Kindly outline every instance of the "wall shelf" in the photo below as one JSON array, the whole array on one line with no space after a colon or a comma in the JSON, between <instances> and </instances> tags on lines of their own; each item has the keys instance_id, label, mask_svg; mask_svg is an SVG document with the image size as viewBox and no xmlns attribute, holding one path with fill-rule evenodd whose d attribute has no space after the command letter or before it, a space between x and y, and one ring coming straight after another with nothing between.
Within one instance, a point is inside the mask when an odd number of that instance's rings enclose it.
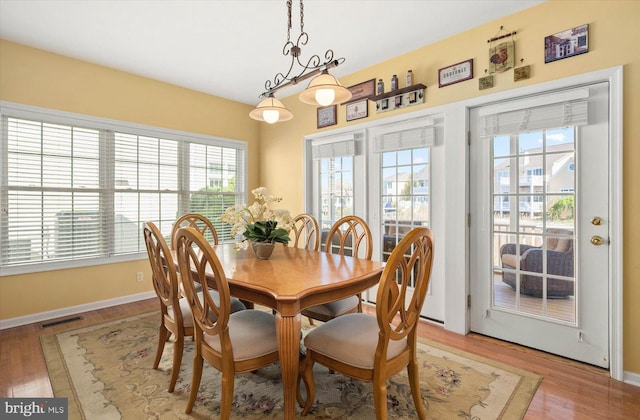
<instances>
[{"instance_id":1,"label":"wall shelf","mask_svg":"<svg viewBox=\"0 0 640 420\"><path fill-rule=\"evenodd\" d=\"M415 105L424 103L425 92L426 86L422 84L416 84L414 85L370 97L369 99L376 102L376 112L380 113Z\"/></svg>"}]
</instances>

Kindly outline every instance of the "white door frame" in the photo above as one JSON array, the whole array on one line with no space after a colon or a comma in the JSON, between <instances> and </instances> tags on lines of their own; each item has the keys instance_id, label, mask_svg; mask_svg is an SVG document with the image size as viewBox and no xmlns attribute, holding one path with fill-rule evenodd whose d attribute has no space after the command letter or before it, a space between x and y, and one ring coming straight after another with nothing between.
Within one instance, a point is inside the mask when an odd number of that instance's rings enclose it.
<instances>
[{"instance_id":1,"label":"white door frame","mask_svg":"<svg viewBox=\"0 0 640 420\"><path fill-rule=\"evenodd\" d=\"M445 217L443 222L445 237L440 243L444 242L444 262L445 290L444 329L461 334L467 334L470 328L468 303L469 289L469 177L469 149L467 140L469 131L469 109L502 101L573 86L586 85L605 81L609 82L610 142L610 259L609 311L610 333L610 375L614 379L623 381L623 257L622 253L623 235L622 199L623 195L622 158L623 126L622 122L623 102L623 70L622 65L588 73L486 95L440 106L423 108L419 110L335 130L335 134L423 116L438 114L443 115L443 141L445 148ZM328 133L319 133L305 137L303 149L308 153L308 140ZM305 190L305 208L309 208L311 192ZM305 158L304 173L307 178L309 169ZM304 179L306 187L308 179Z\"/></svg>"},{"instance_id":2,"label":"white door frame","mask_svg":"<svg viewBox=\"0 0 640 420\"><path fill-rule=\"evenodd\" d=\"M465 109L464 124L467 136L470 129L468 116L470 108L515 98L572 86L577 86L606 81L610 83L609 100L610 126L609 130L610 160L610 187L611 243L609 254L611 263L609 271L609 317L610 335L609 339L610 353L610 374L613 379L623 380L623 319L622 315L623 267L622 245L623 241L622 194L622 140L622 117L623 71L621 66L521 88L473 99L464 102ZM467 244L466 275L465 289L468 295L470 276L468 271L470 250L468 246L469 228L465 223L465 239ZM459 329L464 321L464 333L470 332L469 312L467 308L465 319L455 326ZM465 168L460 170L468 171L469 146L464 142L465 153ZM467 215L469 210L468 191L469 187L467 179L465 181ZM449 294L445 296L449 304ZM450 232L449 225L446 232ZM457 296L458 301L462 296Z\"/></svg>"}]
</instances>

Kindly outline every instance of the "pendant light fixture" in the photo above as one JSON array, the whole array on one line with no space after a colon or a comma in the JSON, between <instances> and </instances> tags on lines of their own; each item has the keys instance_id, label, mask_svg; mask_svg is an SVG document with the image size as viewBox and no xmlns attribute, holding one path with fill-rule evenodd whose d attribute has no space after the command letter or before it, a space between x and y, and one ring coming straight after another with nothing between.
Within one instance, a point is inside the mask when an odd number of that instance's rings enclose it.
<instances>
[{"instance_id":1,"label":"pendant light fixture","mask_svg":"<svg viewBox=\"0 0 640 420\"><path fill-rule=\"evenodd\" d=\"M253 119L266 122L270 124L277 122L287 121L293 118L293 114L289 110L285 108L283 104L271 94L270 96L260 102L255 109L251 111L249 115Z\"/></svg>"},{"instance_id":2,"label":"pendant light fixture","mask_svg":"<svg viewBox=\"0 0 640 420\"><path fill-rule=\"evenodd\" d=\"M327 70L323 70L321 74L316 77L311 81L306 89L300 94L299 98L302 102L313 105L326 106L347 101L352 97L351 91L343 87L335 77L329 74Z\"/></svg>"},{"instance_id":3,"label":"pendant light fixture","mask_svg":"<svg viewBox=\"0 0 640 420\"><path fill-rule=\"evenodd\" d=\"M350 91L341 85L335 77L329 74L328 70L341 64L346 60L342 58L334 59L334 52L330 49L324 53L325 62L317 55L312 55L304 65L300 60L301 45L306 45L308 41L308 35L304 30L304 11L303 0L300 0L300 33L295 44L291 40L292 0L287 0L288 22L287 40L283 49L283 55L292 57L290 66L286 74L277 73L272 80L266 80L265 85L266 91L259 96L262 100L255 109L250 112L249 116L253 119L270 123L290 120L294 116L279 100L274 97L275 92L313 77L308 86L300 95L299 99L305 103L318 106L327 106L348 101L352 95Z\"/></svg>"}]
</instances>

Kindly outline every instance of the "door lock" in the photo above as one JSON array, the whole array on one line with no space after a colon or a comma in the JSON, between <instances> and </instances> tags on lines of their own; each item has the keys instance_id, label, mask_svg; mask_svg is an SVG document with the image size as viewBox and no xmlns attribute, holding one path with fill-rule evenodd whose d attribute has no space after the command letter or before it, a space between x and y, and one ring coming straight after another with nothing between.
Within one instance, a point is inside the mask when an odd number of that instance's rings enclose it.
<instances>
[{"instance_id":1,"label":"door lock","mask_svg":"<svg viewBox=\"0 0 640 420\"><path fill-rule=\"evenodd\" d=\"M598 226L602 225L603 221L603 219L599 217L596 216L591 219L591 221L592 225L597 226Z\"/></svg>"},{"instance_id":2,"label":"door lock","mask_svg":"<svg viewBox=\"0 0 640 420\"><path fill-rule=\"evenodd\" d=\"M593 245L598 246L602 245L604 243L604 239L601 237L597 235L593 235L590 240Z\"/></svg>"}]
</instances>

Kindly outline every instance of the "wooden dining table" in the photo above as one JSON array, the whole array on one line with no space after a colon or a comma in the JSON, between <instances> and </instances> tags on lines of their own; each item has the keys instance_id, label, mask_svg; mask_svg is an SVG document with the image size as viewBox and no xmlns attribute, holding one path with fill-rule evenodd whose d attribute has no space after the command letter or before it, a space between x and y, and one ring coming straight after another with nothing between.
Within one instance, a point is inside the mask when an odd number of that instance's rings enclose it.
<instances>
[{"instance_id":1,"label":"wooden dining table","mask_svg":"<svg viewBox=\"0 0 640 420\"><path fill-rule=\"evenodd\" d=\"M340 255L285 246L277 244L273 253L268 260L257 259L251 250L234 250L234 244L222 244L213 246L226 275L231 295L245 301L266 306L275 310L276 328L283 387L284 419L294 419L296 412L296 391L300 354L301 324L301 311L308 307L337 300L357 294L377 284L384 268L384 263Z\"/></svg>"}]
</instances>

